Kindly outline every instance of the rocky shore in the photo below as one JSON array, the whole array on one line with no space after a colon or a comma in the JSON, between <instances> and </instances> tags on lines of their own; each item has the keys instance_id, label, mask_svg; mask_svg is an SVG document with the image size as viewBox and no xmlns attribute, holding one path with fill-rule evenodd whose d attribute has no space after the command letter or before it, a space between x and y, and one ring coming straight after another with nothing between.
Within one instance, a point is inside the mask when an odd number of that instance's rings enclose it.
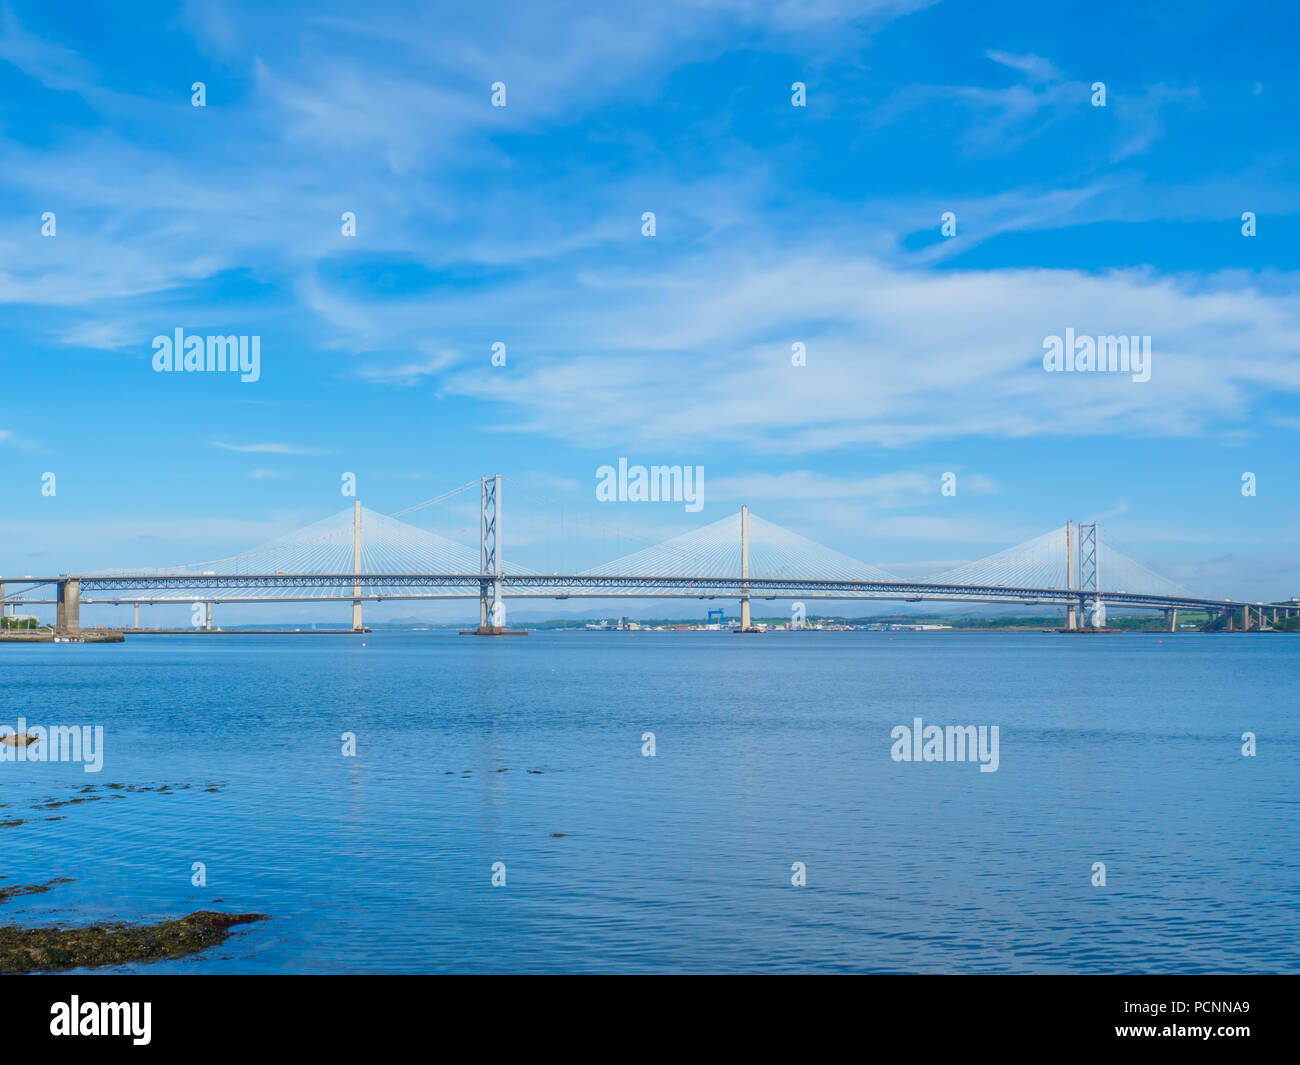
<instances>
[{"instance_id":1,"label":"rocky shore","mask_svg":"<svg viewBox=\"0 0 1300 1065\"><path fill-rule=\"evenodd\" d=\"M223 942L235 926L268 919L261 913L225 913L201 909L180 918L151 922L112 921L83 926L46 925L39 928L0 923L0 975L56 971L185 957ZM32 811L46 812L86 803L95 803L145 792L165 797L194 788L207 792L220 792L222 784L129 784L114 782L103 785L89 784L64 797L49 796L41 800L27 799ZM44 894L72 880L66 876L34 884L7 884L8 877L0 872L0 906L23 897ZM39 821L62 821L62 812L37 818L17 816L12 802L0 802L0 827L29 833Z\"/></svg>"},{"instance_id":2,"label":"rocky shore","mask_svg":"<svg viewBox=\"0 0 1300 1065\"><path fill-rule=\"evenodd\" d=\"M148 924L121 922L69 928L58 926L30 928L11 926L0 927L0 974L42 972L150 961L188 956L223 942L233 926L264 920L265 915L255 913L233 914L202 910L178 919ZM48 890L46 885L35 885L31 890ZM30 889L16 889L14 893L30 893Z\"/></svg>"}]
</instances>

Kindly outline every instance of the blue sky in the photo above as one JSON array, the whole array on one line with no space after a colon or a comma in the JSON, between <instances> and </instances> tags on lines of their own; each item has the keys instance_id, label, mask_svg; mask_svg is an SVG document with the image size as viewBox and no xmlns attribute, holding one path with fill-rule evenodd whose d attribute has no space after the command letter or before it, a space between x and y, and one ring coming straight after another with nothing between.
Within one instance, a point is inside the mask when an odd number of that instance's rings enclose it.
<instances>
[{"instance_id":1,"label":"blue sky","mask_svg":"<svg viewBox=\"0 0 1300 1065\"><path fill-rule=\"evenodd\" d=\"M0 500L0 573L166 564L229 554L343 509L339 476L354 471L364 504L386 513L498 469L581 512L666 537L748 504L758 513L869 562L939 568L988 554L1065 522L1098 518L1117 545L1198 591L1253 599L1300 594L1295 546L1300 375L1297 14L1291 4L1177 4L668 1L651 5L238 3L0 6ZM618 460L704 466L706 507L595 503L596 468ZM261 380L152 371L153 337L186 332L261 336ZM1152 379L1044 372L1043 338L1065 332L1152 336ZM356 212L357 237L340 234L342 211ZM791 106L792 82L807 84L807 107ZM942 212L956 212L957 236L940 235ZM205 82L207 107L190 106L193 82ZM807 344L807 366L790 365L794 341ZM1256 212L1257 236L1242 236L1242 212ZM957 473L957 496L939 493L945 471ZM507 366L490 364L495 341L507 344ZM1257 475L1257 496L1241 495L1244 471ZM41 236L45 211L56 213L57 236ZM496 81L506 83L506 107L490 106ZM56 473L57 495L41 495L43 473ZM641 235L644 211L656 213L656 235Z\"/></svg>"}]
</instances>

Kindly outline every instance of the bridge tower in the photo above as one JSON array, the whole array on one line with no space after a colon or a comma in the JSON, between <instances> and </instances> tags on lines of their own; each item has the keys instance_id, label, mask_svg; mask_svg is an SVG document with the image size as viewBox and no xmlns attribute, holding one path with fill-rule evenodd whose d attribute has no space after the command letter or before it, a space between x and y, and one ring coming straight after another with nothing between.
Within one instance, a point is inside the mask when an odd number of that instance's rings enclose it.
<instances>
[{"instance_id":1,"label":"bridge tower","mask_svg":"<svg viewBox=\"0 0 1300 1065\"><path fill-rule=\"evenodd\" d=\"M741 512L741 567L742 589L740 628L742 632L752 629L751 620L749 590L747 581L749 574L748 541L748 510L747 505L742 505Z\"/></svg>"},{"instance_id":2,"label":"bridge tower","mask_svg":"<svg viewBox=\"0 0 1300 1065\"><path fill-rule=\"evenodd\" d=\"M748 509L747 505L742 505L741 512L741 614L739 631L743 633L749 633L761 631L752 626L748 579L749 575L749 566Z\"/></svg>"},{"instance_id":3,"label":"bridge tower","mask_svg":"<svg viewBox=\"0 0 1300 1065\"><path fill-rule=\"evenodd\" d=\"M1075 558L1073 524L1072 520L1068 520L1066 530L1067 578L1067 589L1073 589L1075 585ZM1078 626L1077 611L1075 602L1072 597L1068 602L1067 611L1067 630L1075 630Z\"/></svg>"},{"instance_id":4,"label":"bridge tower","mask_svg":"<svg viewBox=\"0 0 1300 1065\"><path fill-rule=\"evenodd\" d=\"M477 635L500 635L504 629L504 605L501 597L502 585L501 517L502 511L501 474L481 477L481 527L480 620Z\"/></svg>"},{"instance_id":5,"label":"bridge tower","mask_svg":"<svg viewBox=\"0 0 1300 1065\"><path fill-rule=\"evenodd\" d=\"M1094 609L1099 600L1098 552L1097 547L1098 525L1094 523L1079 523L1080 589L1092 592Z\"/></svg>"},{"instance_id":6,"label":"bridge tower","mask_svg":"<svg viewBox=\"0 0 1300 1065\"><path fill-rule=\"evenodd\" d=\"M354 500L353 573L358 576L361 572L361 548L362 526L361 504L359 500ZM361 585L358 580L354 580L353 585L352 622L352 630L357 633L363 630L361 590Z\"/></svg>"}]
</instances>

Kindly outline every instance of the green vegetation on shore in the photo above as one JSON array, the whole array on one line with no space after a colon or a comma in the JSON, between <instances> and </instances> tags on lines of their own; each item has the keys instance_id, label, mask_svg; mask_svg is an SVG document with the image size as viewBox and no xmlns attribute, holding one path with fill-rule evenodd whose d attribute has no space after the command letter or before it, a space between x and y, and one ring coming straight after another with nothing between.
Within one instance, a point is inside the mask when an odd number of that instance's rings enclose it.
<instances>
[{"instance_id":1,"label":"green vegetation on shore","mask_svg":"<svg viewBox=\"0 0 1300 1065\"><path fill-rule=\"evenodd\" d=\"M35 630L48 627L43 625L34 617L18 617L6 615L0 617L0 630L11 631L20 631Z\"/></svg>"}]
</instances>

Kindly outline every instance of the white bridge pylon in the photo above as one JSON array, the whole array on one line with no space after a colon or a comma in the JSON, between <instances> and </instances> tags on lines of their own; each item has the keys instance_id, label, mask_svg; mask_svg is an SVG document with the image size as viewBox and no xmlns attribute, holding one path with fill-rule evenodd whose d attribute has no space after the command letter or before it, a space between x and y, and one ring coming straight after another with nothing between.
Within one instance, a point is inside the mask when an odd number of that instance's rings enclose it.
<instances>
[{"instance_id":1,"label":"white bridge pylon","mask_svg":"<svg viewBox=\"0 0 1300 1065\"><path fill-rule=\"evenodd\" d=\"M351 584L352 575L419 574L478 574L480 565L478 545L470 546L363 507L349 508L242 553L219 559L148 570L139 569L110 571L105 575L154 573L159 576L269 574L340 574L339 587ZM247 588L250 596L276 599L277 589ZM534 571L503 561L503 572L510 574L530 574ZM360 562L357 566L354 551L358 521L360 528ZM334 588L320 588L323 597L335 597ZM192 596L176 597L188 601Z\"/></svg>"},{"instance_id":2,"label":"white bridge pylon","mask_svg":"<svg viewBox=\"0 0 1300 1065\"><path fill-rule=\"evenodd\" d=\"M1069 550L1078 545L1070 545L1067 527L1063 525L1040 536L982 559L960 565L925 579L923 583L939 584L1036 588L1055 588L1082 587L1068 572ZM1169 596L1191 596L1191 592L1183 585L1161 576L1135 560L1117 551L1102 538L1098 544L1096 566L1098 586L1102 597L1108 592Z\"/></svg>"},{"instance_id":3,"label":"white bridge pylon","mask_svg":"<svg viewBox=\"0 0 1300 1065\"><path fill-rule=\"evenodd\" d=\"M705 526L581 572L581 576L695 576L719 578L741 578L741 516L736 512ZM900 579L886 570L825 547L797 533L749 513L749 578L799 578L895 582Z\"/></svg>"}]
</instances>

